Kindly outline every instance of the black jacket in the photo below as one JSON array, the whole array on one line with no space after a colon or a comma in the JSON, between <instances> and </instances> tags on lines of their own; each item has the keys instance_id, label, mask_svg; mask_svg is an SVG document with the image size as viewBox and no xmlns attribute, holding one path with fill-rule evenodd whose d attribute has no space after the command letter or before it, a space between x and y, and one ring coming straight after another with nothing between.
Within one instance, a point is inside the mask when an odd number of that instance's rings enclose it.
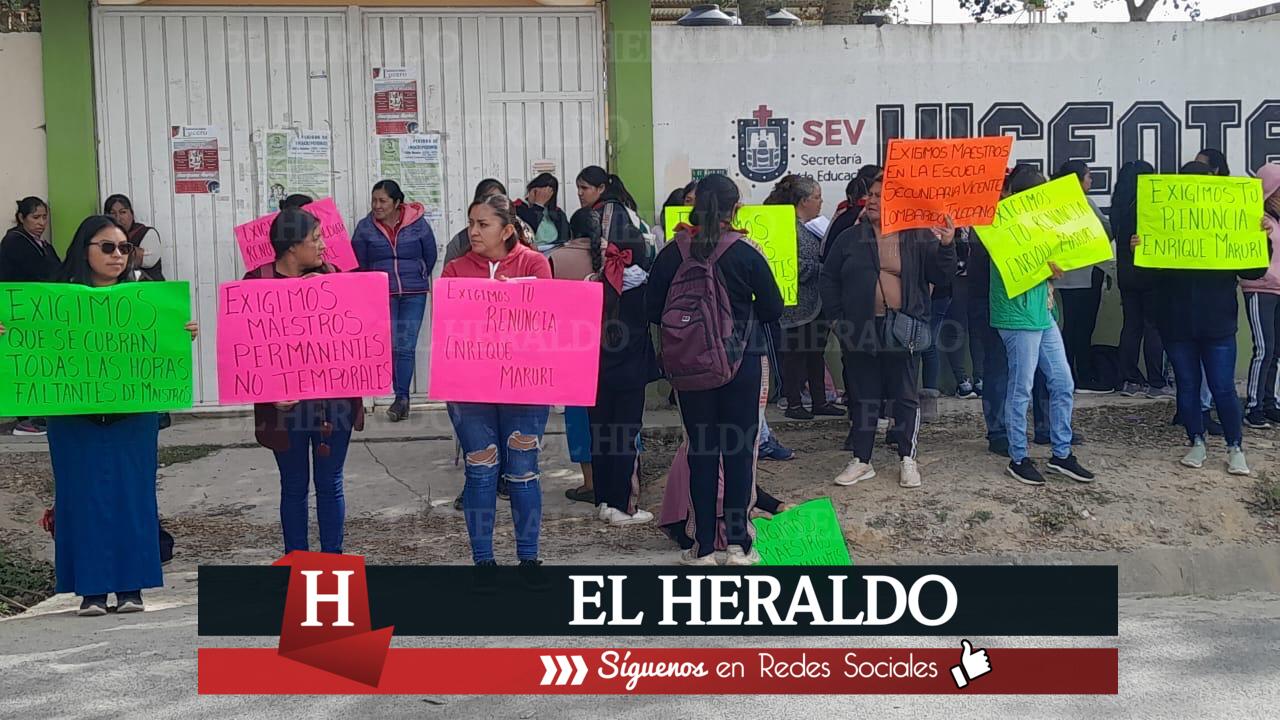
<instances>
[{"instance_id":1,"label":"black jacket","mask_svg":"<svg viewBox=\"0 0 1280 720\"><path fill-rule=\"evenodd\" d=\"M1220 270L1142 270L1152 278L1157 301L1156 322L1163 343L1183 341L1216 339L1236 336L1238 323L1238 279L1259 279L1265 275L1267 268L1236 271Z\"/></svg>"},{"instance_id":2,"label":"black jacket","mask_svg":"<svg viewBox=\"0 0 1280 720\"><path fill-rule=\"evenodd\" d=\"M550 220L555 226L558 236L558 241L561 245L571 239L569 220L564 211L559 208L548 208L532 204L522 200L516 200L514 204L518 216L536 233L539 226L544 219Z\"/></svg>"},{"instance_id":3,"label":"black jacket","mask_svg":"<svg viewBox=\"0 0 1280 720\"><path fill-rule=\"evenodd\" d=\"M876 352L881 344L875 328L875 300L879 278L879 254L873 226L868 223L860 223L843 232L833 243L820 277L820 288L824 311L841 343L843 352ZM943 247L931 231L916 229L899 232L902 267L901 281L903 298L902 311L914 318L928 320L930 313L930 284L949 284L957 268L955 243Z\"/></svg>"},{"instance_id":4,"label":"black jacket","mask_svg":"<svg viewBox=\"0 0 1280 720\"><path fill-rule=\"evenodd\" d=\"M716 269L730 300L735 336L747 338L744 354L763 355L767 353L767 340L761 324L776 322L780 318L784 308L783 299L768 262L762 252L744 238L735 242L717 261ZM658 255L650 272L646 302L648 318L651 323L660 325L670 285L683 260L678 242L673 240L666 245Z\"/></svg>"},{"instance_id":5,"label":"black jacket","mask_svg":"<svg viewBox=\"0 0 1280 720\"><path fill-rule=\"evenodd\" d=\"M0 242L0 282L52 282L57 280L61 270L61 261L51 244L40 242L22 229L15 226L8 231Z\"/></svg>"},{"instance_id":6,"label":"black jacket","mask_svg":"<svg viewBox=\"0 0 1280 720\"><path fill-rule=\"evenodd\" d=\"M626 390L642 388L660 376L646 312L646 300L648 284L625 291L617 300L617 312L615 318L607 318L602 329L602 344L600 362L600 387L619 390ZM604 292L612 294L613 289L606 287Z\"/></svg>"}]
</instances>

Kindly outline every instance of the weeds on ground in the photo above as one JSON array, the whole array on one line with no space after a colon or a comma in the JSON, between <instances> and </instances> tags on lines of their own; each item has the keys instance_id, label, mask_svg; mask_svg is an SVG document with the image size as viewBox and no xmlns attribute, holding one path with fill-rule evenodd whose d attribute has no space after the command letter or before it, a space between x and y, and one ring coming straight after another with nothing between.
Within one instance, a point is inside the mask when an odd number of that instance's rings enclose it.
<instances>
[{"instance_id":1,"label":"weeds on ground","mask_svg":"<svg viewBox=\"0 0 1280 720\"><path fill-rule=\"evenodd\" d=\"M52 564L35 559L20 551L15 551L0 544L0 617L14 615L27 609L52 595L54 587L54 570Z\"/></svg>"}]
</instances>

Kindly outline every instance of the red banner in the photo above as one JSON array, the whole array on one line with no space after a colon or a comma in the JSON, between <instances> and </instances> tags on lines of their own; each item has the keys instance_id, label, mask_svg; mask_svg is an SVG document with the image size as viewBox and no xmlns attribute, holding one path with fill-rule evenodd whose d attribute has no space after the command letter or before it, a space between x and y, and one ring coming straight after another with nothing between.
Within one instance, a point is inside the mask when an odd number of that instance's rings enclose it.
<instances>
[{"instance_id":1,"label":"red banner","mask_svg":"<svg viewBox=\"0 0 1280 720\"><path fill-rule=\"evenodd\" d=\"M966 644L965 648L852 649L848 648L576 648L396 648L388 651L376 684L367 684L292 660L274 648L200 649L198 653L198 691L203 694L457 694L469 695L574 694L1116 694L1118 690L1118 650L1113 648L1006 648L976 649ZM357 635L366 626L357 620Z\"/></svg>"}]
</instances>

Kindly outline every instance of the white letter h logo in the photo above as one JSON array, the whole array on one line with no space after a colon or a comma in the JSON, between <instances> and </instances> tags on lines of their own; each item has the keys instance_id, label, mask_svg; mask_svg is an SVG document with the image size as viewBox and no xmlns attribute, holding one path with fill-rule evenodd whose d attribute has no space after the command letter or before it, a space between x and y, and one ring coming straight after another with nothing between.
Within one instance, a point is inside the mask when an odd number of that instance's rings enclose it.
<instances>
[{"instance_id":1,"label":"white letter h logo","mask_svg":"<svg viewBox=\"0 0 1280 720\"><path fill-rule=\"evenodd\" d=\"M324 573L318 570L301 570L301 574L306 577L307 619L300 626L305 627L324 627L317 619L318 604L322 602L331 602L337 604L337 621L333 623L333 627L354 627L353 623L349 621L349 578L355 571L331 571L337 577L337 592L333 594L318 594L318 577Z\"/></svg>"}]
</instances>

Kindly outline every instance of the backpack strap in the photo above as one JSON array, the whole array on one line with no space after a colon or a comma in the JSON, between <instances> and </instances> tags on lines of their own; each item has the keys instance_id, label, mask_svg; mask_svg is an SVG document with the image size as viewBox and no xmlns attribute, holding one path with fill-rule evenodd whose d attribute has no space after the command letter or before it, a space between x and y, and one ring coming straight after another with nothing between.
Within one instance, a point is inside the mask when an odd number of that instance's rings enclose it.
<instances>
[{"instance_id":1,"label":"backpack strap","mask_svg":"<svg viewBox=\"0 0 1280 720\"><path fill-rule=\"evenodd\" d=\"M745 237L738 231L728 231L722 234L721 240L713 250L712 254L707 260L708 264L714 264L737 242ZM680 231L672 241L677 244L683 259L690 259L693 236L687 231Z\"/></svg>"}]
</instances>

